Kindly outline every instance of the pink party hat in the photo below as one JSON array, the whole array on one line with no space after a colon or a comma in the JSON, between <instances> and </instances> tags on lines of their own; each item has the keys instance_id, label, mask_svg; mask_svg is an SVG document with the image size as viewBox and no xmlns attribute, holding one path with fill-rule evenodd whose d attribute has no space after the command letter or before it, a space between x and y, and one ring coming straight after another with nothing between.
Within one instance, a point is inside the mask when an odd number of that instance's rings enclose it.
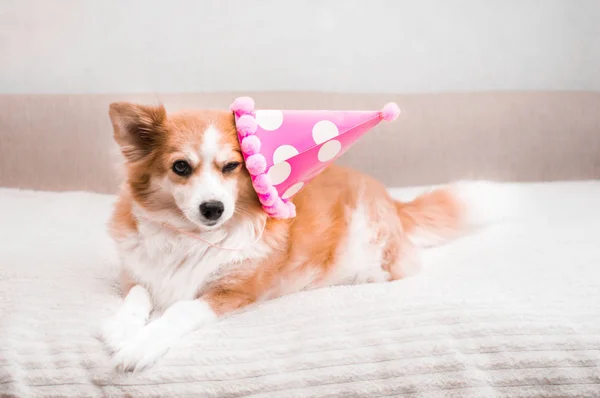
<instances>
[{"instance_id":1,"label":"pink party hat","mask_svg":"<svg viewBox=\"0 0 600 398\"><path fill-rule=\"evenodd\" d=\"M248 97L239 97L230 105L235 117L237 132L246 166L252 178L254 188L265 211L273 218L285 219L295 217L296 211L291 199L300 189L340 156L364 134L378 124L381 120L394 121L400 113L398 106L394 103L389 103L380 111L328 111L322 110L310 111L288 110L255 110L253 100Z\"/></svg>"}]
</instances>

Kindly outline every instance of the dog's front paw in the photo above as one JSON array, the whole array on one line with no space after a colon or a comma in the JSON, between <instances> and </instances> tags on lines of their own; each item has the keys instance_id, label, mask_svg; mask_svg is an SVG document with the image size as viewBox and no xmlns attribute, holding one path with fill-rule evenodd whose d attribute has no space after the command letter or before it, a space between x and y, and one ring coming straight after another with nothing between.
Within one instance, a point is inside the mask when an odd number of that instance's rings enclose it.
<instances>
[{"instance_id":1,"label":"dog's front paw","mask_svg":"<svg viewBox=\"0 0 600 398\"><path fill-rule=\"evenodd\" d=\"M209 305L205 302L200 300L184 300L175 303L164 312L163 316L157 319L146 326L134 337L127 342L114 356L114 366L125 371L140 371L153 365L158 359L164 355L177 340L196 329L201 325L215 320L216 316Z\"/></svg>"},{"instance_id":2,"label":"dog's front paw","mask_svg":"<svg viewBox=\"0 0 600 398\"><path fill-rule=\"evenodd\" d=\"M136 285L130 292L121 306L116 313L106 320L103 324L100 331L99 337L104 343L111 355L124 347L128 341L132 339L143 330L148 321L152 307L148 291Z\"/></svg>"},{"instance_id":3,"label":"dog's front paw","mask_svg":"<svg viewBox=\"0 0 600 398\"><path fill-rule=\"evenodd\" d=\"M124 347L126 343L138 334L143 328L146 325L147 319L129 314L118 312L103 323L100 333L100 338L104 343L108 351L112 354Z\"/></svg>"},{"instance_id":4,"label":"dog's front paw","mask_svg":"<svg viewBox=\"0 0 600 398\"><path fill-rule=\"evenodd\" d=\"M137 335L127 341L123 347L114 354L113 361L113 366L119 370L131 372L140 371L144 370L150 367L168 351L173 341L168 331L164 329L161 321L157 320L143 328Z\"/></svg>"}]
</instances>

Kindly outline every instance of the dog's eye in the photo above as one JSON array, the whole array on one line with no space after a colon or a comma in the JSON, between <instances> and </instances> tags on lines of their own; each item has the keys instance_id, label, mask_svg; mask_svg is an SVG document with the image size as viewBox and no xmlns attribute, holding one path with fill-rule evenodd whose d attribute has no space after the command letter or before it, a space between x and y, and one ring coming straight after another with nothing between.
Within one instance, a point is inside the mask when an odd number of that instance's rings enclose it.
<instances>
[{"instance_id":1,"label":"dog's eye","mask_svg":"<svg viewBox=\"0 0 600 398\"><path fill-rule=\"evenodd\" d=\"M240 162L232 162L225 164L226 165L222 168L222 172L225 173L229 173L233 171L239 167L240 166Z\"/></svg>"},{"instance_id":2,"label":"dog's eye","mask_svg":"<svg viewBox=\"0 0 600 398\"><path fill-rule=\"evenodd\" d=\"M188 162L187 162L183 160L178 160L173 164L172 168L173 172L180 176L189 176L191 173L192 169Z\"/></svg>"}]
</instances>

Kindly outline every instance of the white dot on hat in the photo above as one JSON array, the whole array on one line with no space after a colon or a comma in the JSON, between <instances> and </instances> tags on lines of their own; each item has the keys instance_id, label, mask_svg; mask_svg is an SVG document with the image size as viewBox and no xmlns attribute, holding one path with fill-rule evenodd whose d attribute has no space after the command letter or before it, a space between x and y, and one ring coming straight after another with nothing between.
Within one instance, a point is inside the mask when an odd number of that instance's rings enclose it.
<instances>
[{"instance_id":1,"label":"white dot on hat","mask_svg":"<svg viewBox=\"0 0 600 398\"><path fill-rule=\"evenodd\" d=\"M327 162L334 158L340 151L342 147L341 143L335 139L331 141L327 142L319 149L318 156L319 161L323 162Z\"/></svg>"},{"instance_id":2,"label":"white dot on hat","mask_svg":"<svg viewBox=\"0 0 600 398\"><path fill-rule=\"evenodd\" d=\"M263 130L272 131L276 130L282 125L283 121L283 115L282 111L278 110L256 110L256 120L258 124Z\"/></svg>"},{"instance_id":3,"label":"white dot on hat","mask_svg":"<svg viewBox=\"0 0 600 398\"><path fill-rule=\"evenodd\" d=\"M295 184L286 190L282 196L283 199L287 199L294 195L302 188L304 184L303 182L300 182Z\"/></svg>"},{"instance_id":4,"label":"white dot on hat","mask_svg":"<svg viewBox=\"0 0 600 398\"><path fill-rule=\"evenodd\" d=\"M292 157L298 155L298 152L299 153L297 149L291 145L281 145L274 151L273 156L273 163L275 164L280 163L287 160Z\"/></svg>"},{"instance_id":5,"label":"white dot on hat","mask_svg":"<svg viewBox=\"0 0 600 398\"><path fill-rule=\"evenodd\" d=\"M328 120L323 120L318 122L313 126L312 133L313 139L317 145L325 142L337 136L339 133L337 126L332 122Z\"/></svg>"},{"instance_id":6,"label":"white dot on hat","mask_svg":"<svg viewBox=\"0 0 600 398\"><path fill-rule=\"evenodd\" d=\"M291 173L291 168L290 164L284 161L284 162L273 165L268 171L267 174L271 181L273 185L277 185L283 182L288 178Z\"/></svg>"}]
</instances>

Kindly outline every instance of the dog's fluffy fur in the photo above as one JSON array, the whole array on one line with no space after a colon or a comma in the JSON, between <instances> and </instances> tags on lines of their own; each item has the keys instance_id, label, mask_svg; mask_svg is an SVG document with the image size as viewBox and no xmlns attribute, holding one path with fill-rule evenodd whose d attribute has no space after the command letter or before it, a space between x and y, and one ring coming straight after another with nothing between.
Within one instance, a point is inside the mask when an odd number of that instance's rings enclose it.
<instances>
[{"instance_id":1,"label":"dog's fluffy fur","mask_svg":"<svg viewBox=\"0 0 600 398\"><path fill-rule=\"evenodd\" d=\"M122 285L124 301L118 312L103 325L102 336L118 367L125 370L139 370L150 366L179 338L204 324L256 302L300 291L335 285L383 282L399 279L419 269L419 253L416 245L436 244L452 238L494 215L493 203L497 202L496 185L484 182L460 183L430 191L407 203L394 202L382 184L357 172L331 165L293 198L298 214L293 220L267 219L252 188L250 176L243 166L232 113L224 111L183 112L167 116L165 108L116 103L109 106L114 135L126 160L127 178L117 202L110 226L122 263ZM209 200L223 203L223 213L216 223L204 218L198 206ZM187 176L174 173L173 164L182 160L191 165ZM223 247L242 249L235 251L219 249L194 238L191 234ZM163 314L148 324L151 311Z\"/></svg>"}]
</instances>

